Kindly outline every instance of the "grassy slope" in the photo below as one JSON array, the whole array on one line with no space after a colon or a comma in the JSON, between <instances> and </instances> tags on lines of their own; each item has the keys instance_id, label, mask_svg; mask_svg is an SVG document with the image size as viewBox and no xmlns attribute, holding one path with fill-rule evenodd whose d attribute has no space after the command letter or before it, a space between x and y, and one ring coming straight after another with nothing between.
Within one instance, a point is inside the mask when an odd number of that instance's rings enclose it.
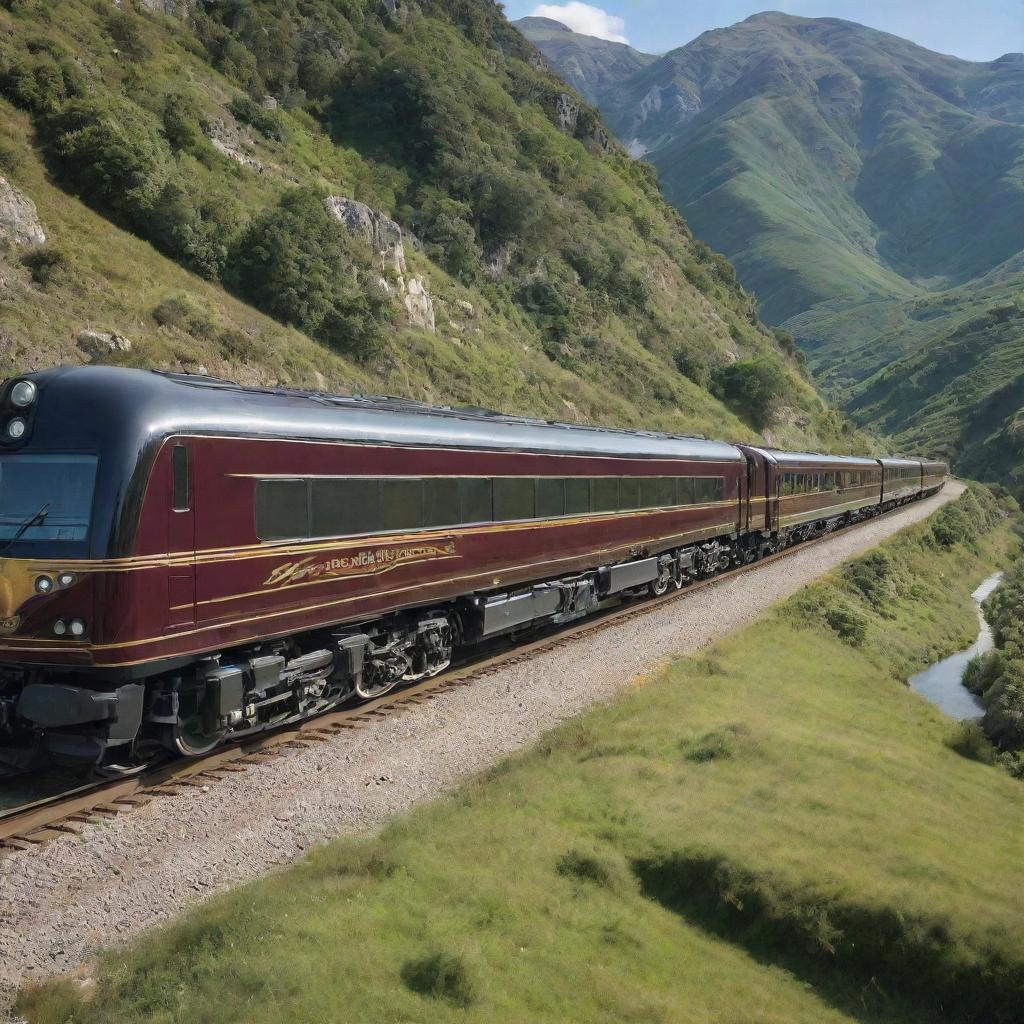
<instances>
[{"instance_id":1,"label":"grassy slope","mask_svg":"<svg viewBox=\"0 0 1024 1024\"><path fill-rule=\"evenodd\" d=\"M938 712L900 684L913 669L967 642L976 627L970 591L1011 545L1005 525L974 549L935 550L923 525L885 545L902 597L866 602L839 576L812 587L700 657L678 662L644 687L555 731L535 748L502 764L454 795L393 823L378 836L340 841L313 853L302 865L218 900L121 954L102 958L95 995L83 1003L75 985L59 983L25 994L20 1009L33 1024L61 1021L304 1022L325 1019L367 1020L736 1022L904 1024L970 1019L970 1012L940 1014L919 995L901 998L924 952L922 974L939 994L958 963L973 978L972 958L984 947L1016 963L1024 940L1022 888L1024 789L1002 771L963 760L944 744L951 728ZM856 947L871 973L807 939L845 909L851 931L894 926L903 939L886 969L870 964L871 942ZM773 899L770 920L736 922L726 903L708 909L706 894L737 878ZM869 625L866 645L852 648L821 622L824 609L852 607ZM802 921L803 939L779 941L792 920Z\"/></svg>"},{"instance_id":2,"label":"grassy slope","mask_svg":"<svg viewBox=\"0 0 1024 1024\"><path fill-rule=\"evenodd\" d=\"M697 352L710 365L776 351L771 337L750 321L750 301L694 248L688 230L619 152L604 153L558 130L544 92L525 100L515 92L524 76L541 76L546 92L563 87L520 60L467 38L437 13L418 15L407 25L394 27L357 3L349 21L334 13L345 33L339 44L360 49L360 60L426 69L447 98L473 97L459 114L476 144L522 186L531 174L527 200L555 212L544 224L552 235L517 243L521 253L503 281L458 279L424 252L408 250L410 271L425 276L435 299L439 331L433 335L406 325L399 307L382 352L363 364L247 307L216 284L198 279L60 187L63 178L41 162L41 144L28 117L0 100L0 171L35 200L51 242L71 264L44 286L32 283L18 253L0 244L0 322L3 371L81 358L71 340L84 325L120 332L134 341L133 353L118 360L146 366L197 368L250 382L365 390L589 422L644 426L741 438L755 432L674 365L677 351ZM141 55L133 59L111 50L107 4L74 0L54 10L26 4L0 14L6 61L55 46L77 56L92 95L128 105L146 119L170 91L184 92L208 120L227 119L229 100L243 94L237 82L211 65L187 23L126 11ZM357 197L394 215L416 219L408 203L416 170L380 151L381 139L333 141L329 116L290 103L276 113L285 137L279 141L242 127L243 147L266 168L259 174L209 151L174 158L185 174L232 208L239 231L247 218L276 203L285 189L297 184ZM864 448L864 439L846 433L792 366L774 438L782 444ZM628 273L643 280L643 299L627 309L599 288L574 281L565 257L596 246L618 252ZM553 335L550 319L521 300L527 286L550 277L570 309ZM201 315L176 326L158 325L153 312L160 301L185 294L193 297ZM300 11L288 4L295 31L304 30ZM475 306L472 319L460 312L461 300Z\"/></svg>"},{"instance_id":3,"label":"grassy slope","mask_svg":"<svg viewBox=\"0 0 1024 1024\"><path fill-rule=\"evenodd\" d=\"M936 453L951 460L958 471L982 479L1003 481L1017 493L1024 493L1024 441L1020 416L1024 403L1024 317L1019 304L1024 277L1018 258L969 285L903 302L879 302L838 309L833 312L811 311L823 351L809 350L810 364L823 368L845 346L846 358L820 375L824 388L859 422L887 432L903 450Z\"/></svg>"}]
</instances>

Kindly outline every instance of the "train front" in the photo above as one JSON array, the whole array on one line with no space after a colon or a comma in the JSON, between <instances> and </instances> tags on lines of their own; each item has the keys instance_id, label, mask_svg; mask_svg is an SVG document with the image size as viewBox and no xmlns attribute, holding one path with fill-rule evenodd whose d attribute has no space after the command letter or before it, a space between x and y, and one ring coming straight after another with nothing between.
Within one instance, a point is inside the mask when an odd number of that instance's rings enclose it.
<instances>
[{"instance_id":1,"label":"train front","mask_svg":"<svg viewBox=\"0 0 1024 1024\"><path fill-rule=\"evenodd\" d=\"M117 410L124 400L110 393L111 372L98 368L65 368L9 379L0 388L0 771L23 768L37 761L44 732L90 718L99 724L116 719L125 709L97 705L101 692L114 693L109 686L97 688L93 666L93 647L101 640L102 624L97 621L97 575L112 542L113 506L124 500L125 484L101 473L108 447L115 472L123 461L124 433L116 428ZM110 434L123 435L111 446Z\"/></svg>"}]
</instances>

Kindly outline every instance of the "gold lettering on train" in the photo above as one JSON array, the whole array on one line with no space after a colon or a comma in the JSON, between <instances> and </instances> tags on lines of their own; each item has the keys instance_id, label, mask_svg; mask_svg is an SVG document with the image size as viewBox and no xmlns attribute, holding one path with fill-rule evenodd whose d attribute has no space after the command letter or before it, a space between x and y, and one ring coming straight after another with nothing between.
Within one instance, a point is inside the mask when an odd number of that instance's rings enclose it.
<instances>
[{"instance_id":1,"label":"gold lettering on train","mask_svg":"<svg viewBox=\"0 0 1024 1024\"><path fill-rule=\"evenodd\" d=\"M312 556L276 567L262 585L266 587L278 587L321 578L374 575L389 571L402 565L427 560L452 557L457 553L454 539L435 543L393 545L361 549L351 554L316 561Z\"/></svg>"}]
</instances>

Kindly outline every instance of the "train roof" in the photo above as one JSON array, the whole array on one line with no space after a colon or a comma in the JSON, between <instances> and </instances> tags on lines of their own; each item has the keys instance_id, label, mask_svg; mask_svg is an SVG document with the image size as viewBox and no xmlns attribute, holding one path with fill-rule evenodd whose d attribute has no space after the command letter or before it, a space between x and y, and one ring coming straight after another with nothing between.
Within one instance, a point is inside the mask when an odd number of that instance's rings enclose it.
<instances>
[{"instance_id":1,"label":"train roof","mask_svg":"<svg viewBox=\"0 0 1024 1024\"><path fill-rule=\"evenodd\" d=\"M879 464L878 460L865 457L843 456L804 452L792 452L771 448L751 446L752 450L780 466L813 467L820 467L872 468L877 469Z\"/></svg>"},{"instance_id":2,"label":"train roof","mask_svg":"<svg viewBox=\"0 0 1024 1024\"><path fill-rule=\"evenodd\" d=\"M249 388L212 377L113 367L62 367L22 376L37 382L40 411L53 405L66 411L65 421L91 415L116 419L120 428L153 437L182 433L195 433L421 446L443 446L649 458L666 458L716 462L743 462L739 449L723 442L661 433L586 426L497 414L486 410L436 407L406 399L358 395L344 396L278 388Z\"/></svg>"}]
</instances>

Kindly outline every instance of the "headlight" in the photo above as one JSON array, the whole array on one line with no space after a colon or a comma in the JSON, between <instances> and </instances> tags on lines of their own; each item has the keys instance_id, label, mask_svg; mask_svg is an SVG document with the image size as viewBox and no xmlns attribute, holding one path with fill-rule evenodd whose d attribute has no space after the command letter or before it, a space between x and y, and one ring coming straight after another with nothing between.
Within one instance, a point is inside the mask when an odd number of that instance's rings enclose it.
<instances>
[{"instance_id":1,"label":"headlight","mask_svg":"<svg viewBox=\"0 0 1024 1024\"><path fill-rule=\"evenodd\" d=\"M49 576L41 575L35 579L35 588L38 593L43 594L51 592L53 588L53 581Z\"/></svg>"},{"instance_id":2,"label":"headlight","mask_svg":"<svg viewBox=\"0 0 1024 1024\"><path fill-rule=\"evenodd\" d=\"M35 399L37 390L36 386L32 381L22 380L15 384L10 393L10 401L15 407L24 408L32 404Z\"/></svg>"},{"instance_id":3,"label":"headlight","mask_svg":"<svg viewBox=\"0 0 1024 1024\"><path fill-rule=\"evenodd\" d=\"M25 420L21 418L14 418L7 423L6 432L9 438L15 440L19 439L24 436L27 428Z\"/></svg>"},{"instance_id":4,"label":"headlight","mask_svg":"<svg viewBox=\"0 0 1024 1024\"><path fill-rule=\"evenodd\" d=\"M61 619L59 619L54 622L53 627L53 633L59 636L65 635L67 631L67 624Z\"/></svg>"},{"instance_id":5,"label":"headlight","mask_svg":"<svg viewBox=\"0 0 1024 1024\"><path fill-rule=\"evenodd\" d=\"M74 573L68 572L63 572L58 577L58 582L59 586L64 587L70 586L76 582L76 577Z\"/></svg>"},{"instance_id":6,"label":"headlight","mask_svg":"<svg viewBox=\"0 0 1024 1024\"><path fill-rule=\"evenodd\" d=\"M84 636L86 629L86 623L81 619L76 619L71 620L70 627L70 631L73 636L78 637Z\"/></svg>"}]
</instances>

